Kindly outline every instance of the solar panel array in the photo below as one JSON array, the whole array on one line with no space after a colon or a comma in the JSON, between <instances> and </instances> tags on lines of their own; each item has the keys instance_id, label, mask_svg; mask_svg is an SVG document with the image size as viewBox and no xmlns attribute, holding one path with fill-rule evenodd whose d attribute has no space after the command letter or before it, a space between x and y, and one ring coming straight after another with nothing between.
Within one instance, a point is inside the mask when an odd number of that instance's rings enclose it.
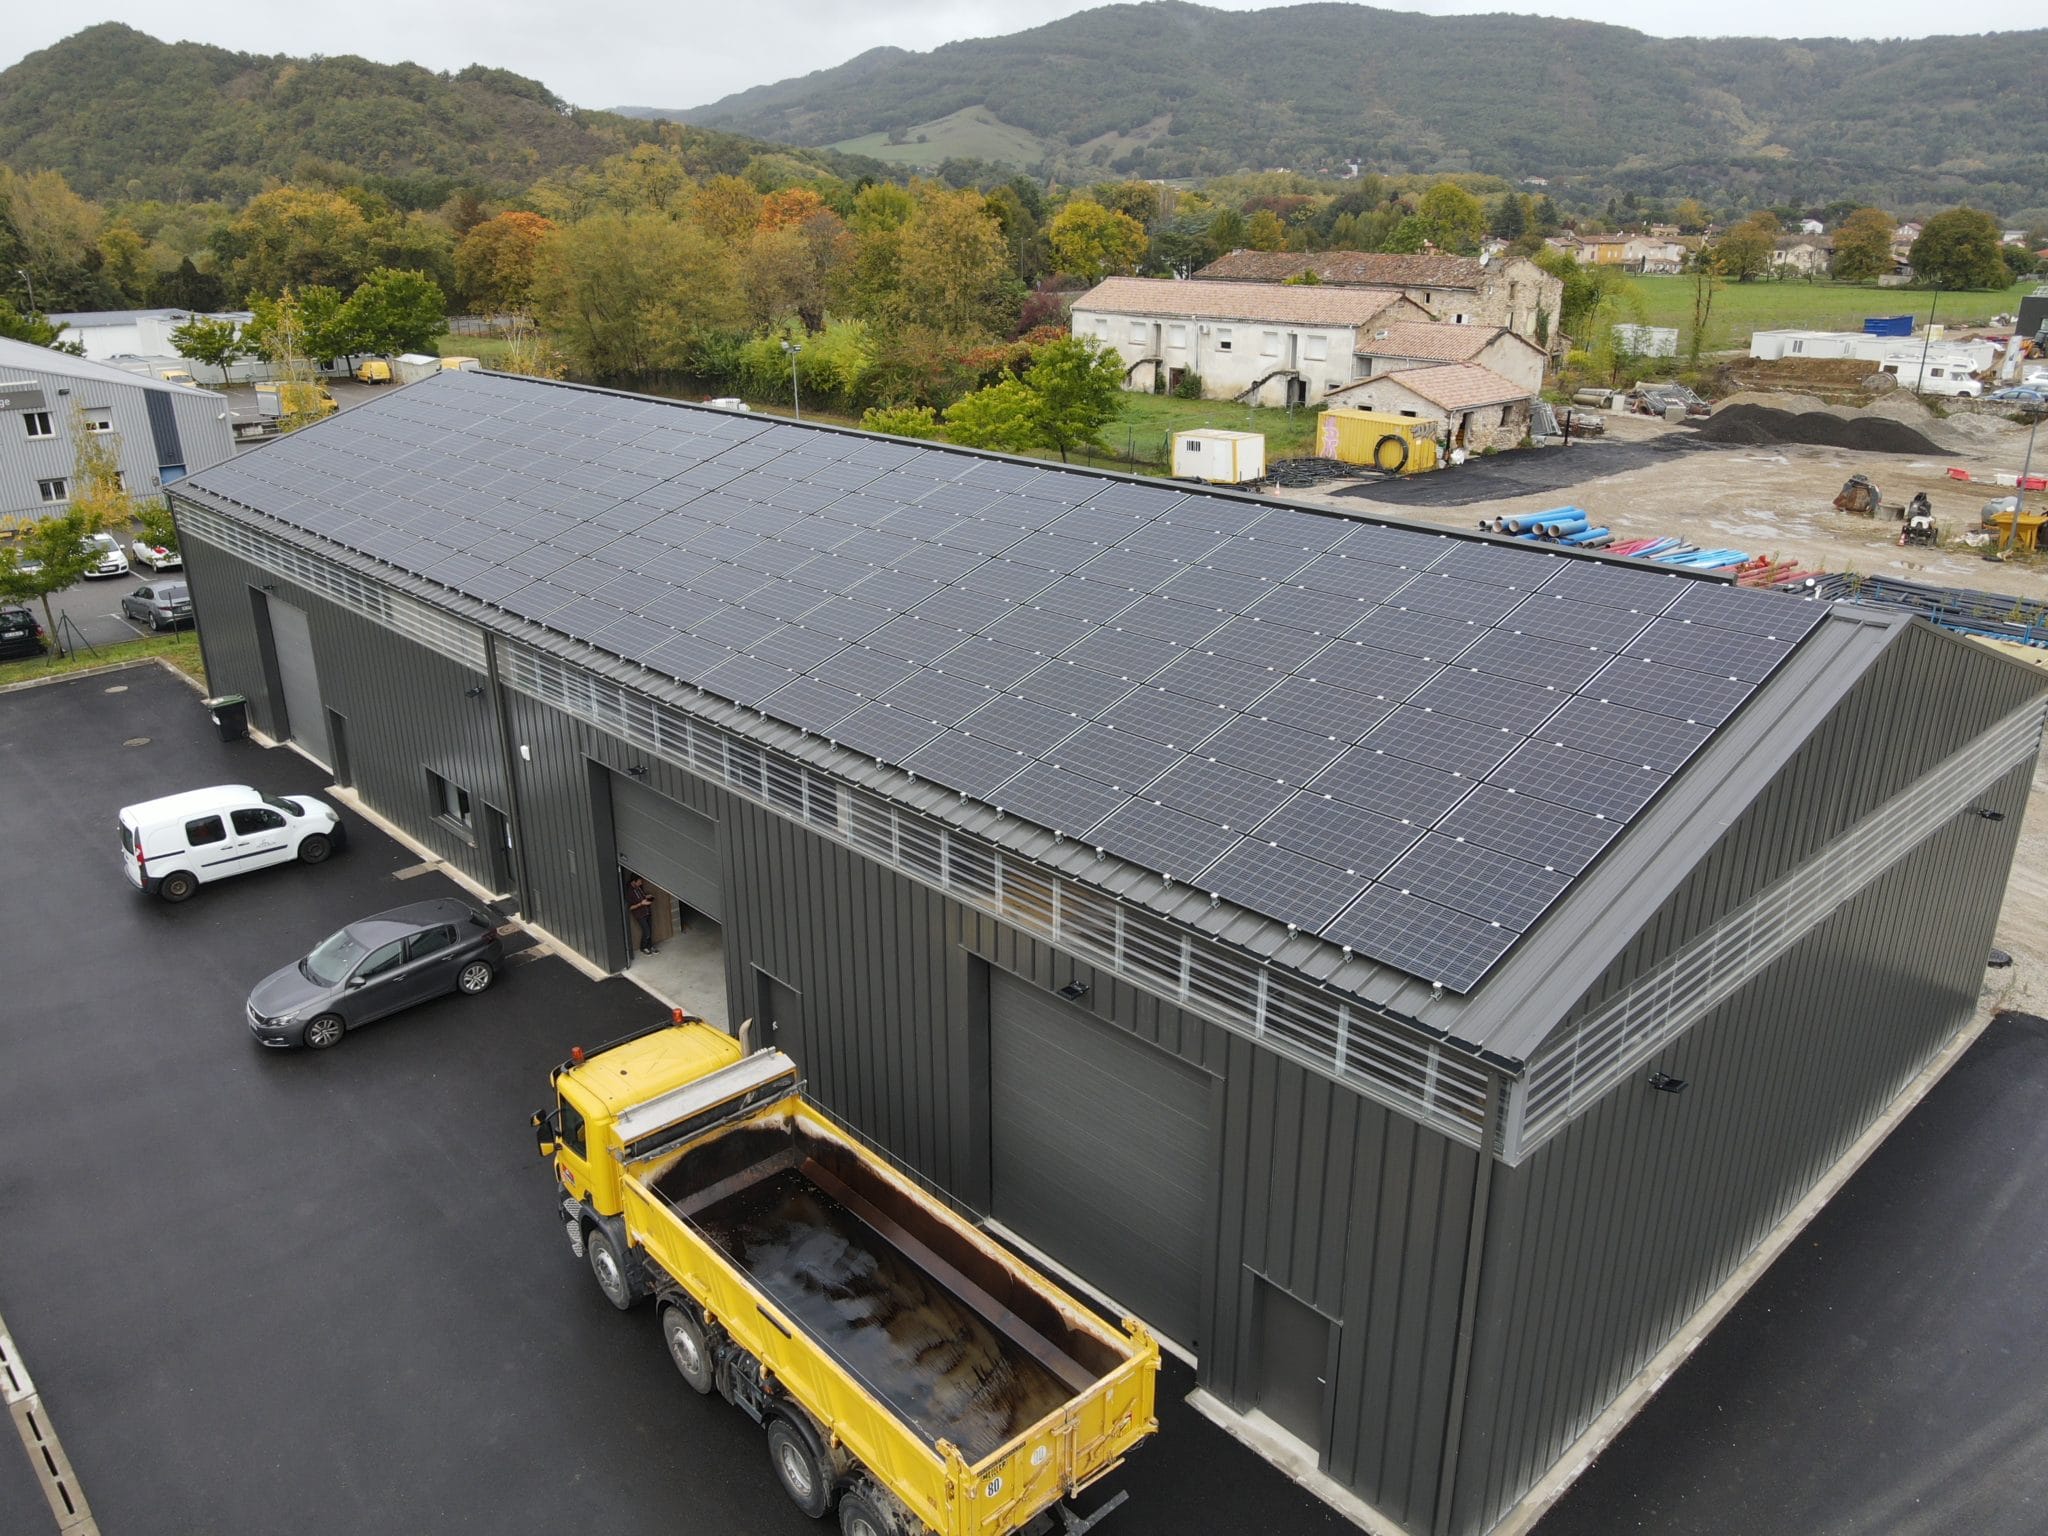
<instances>
[{"instance_id":1,"label":"solar panel array","mask_svg":"<svg viewBox=\"0 0 2048 1536\"><path fill-rule=\"evenodd\" d=\"M495 376L450 373L194 477L196 486L1187 884L1458 992L1470 990L1789 653L1823 611L1790 597L1204 493Z\"/></svg>"}]
</instances>

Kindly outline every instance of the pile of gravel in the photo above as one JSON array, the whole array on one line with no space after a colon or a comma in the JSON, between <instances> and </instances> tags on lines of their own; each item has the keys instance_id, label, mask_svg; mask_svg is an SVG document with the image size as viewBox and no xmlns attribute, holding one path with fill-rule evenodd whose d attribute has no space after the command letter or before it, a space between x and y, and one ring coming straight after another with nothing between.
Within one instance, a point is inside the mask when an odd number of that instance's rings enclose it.
<instances>
[{"instance_id":1,"label":"pile of gravel","mask_svg":"<svg viewBox=\"0 0 2048 1536\"><path fill-rule=\"evenodd\" d=\"M1841 416L1827 410L1789 411L1751 403L1725 404L1695 430L1702 439L1715 443L1765 446L1800 444L1834 447L1862 452L1939 455L1945 450L1926 435L1901 422L1882 415Z\"/></svg>"}]
</instances>

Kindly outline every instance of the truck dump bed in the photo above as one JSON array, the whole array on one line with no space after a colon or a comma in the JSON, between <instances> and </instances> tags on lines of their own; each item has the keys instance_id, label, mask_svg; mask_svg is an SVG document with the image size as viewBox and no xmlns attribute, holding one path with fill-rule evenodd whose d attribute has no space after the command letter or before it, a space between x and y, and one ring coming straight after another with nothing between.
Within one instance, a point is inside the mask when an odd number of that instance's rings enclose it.
<instances>
[{"instance_id":1,"label":"truck dump bed","mask_svg":"<svg viewBox=\"0 0 2048 1536\"><path fill-rule=\"evenodd\" d=\"M792 1095L676 1149L627 1165L624 1183L630 1236L936 1532L1007 1532L1097 1478L1156 1427L1151 1413L1158 1347L1133 1324L1120 1334L876 1158L800 1096Z\"/></svg>"}]
</instances>

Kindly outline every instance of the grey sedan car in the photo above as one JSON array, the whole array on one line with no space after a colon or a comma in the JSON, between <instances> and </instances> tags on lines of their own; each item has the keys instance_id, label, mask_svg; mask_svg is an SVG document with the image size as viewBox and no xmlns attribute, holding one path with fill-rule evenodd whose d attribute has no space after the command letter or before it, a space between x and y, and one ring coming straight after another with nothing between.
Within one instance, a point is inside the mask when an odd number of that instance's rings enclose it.
<instances>
[{"instance_id":1,"label":"grey sedan car","mask_svg":"<svg viewBox=\"0 0 2048 1536\"><path fill-rule=\"evenodd\" d=\"M156 581L139 587L121 598L122 617L148 623L156 631L192 622L193 608L189 588L184 582Z\"/></svg>"},{"instance_id":2,"label":"grey sedan car","mask_svg":"<svg viewBox=\"0 0 2048 1536\"><path fill-rule=\"evenodd\" d=\"M337 1043L346 1031L451 992L474 996L490 987L504 958L497 918L460 900L440 899L405 906L356 921L325 940L304 958L272 974L253 989L247 1004L247 1021L258 1042L267 1046L325 1048Z\"/></svg>"}]
</instances>

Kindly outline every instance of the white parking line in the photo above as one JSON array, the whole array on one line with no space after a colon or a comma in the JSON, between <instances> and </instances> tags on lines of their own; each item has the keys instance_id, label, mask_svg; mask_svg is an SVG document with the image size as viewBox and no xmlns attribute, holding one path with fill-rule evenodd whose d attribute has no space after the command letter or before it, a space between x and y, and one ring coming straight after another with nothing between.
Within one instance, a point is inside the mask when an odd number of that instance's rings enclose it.
<instances>
[{"instance_id":1,"label":"white parking line","mask_svg":"<svg viewBox=\"0 0 2048 1536\"><path fill-rule=\"evenodd\" d=\"M60 1536L98 1536L97 1524L14 1342L0 1318L0 1389L35 1474L49 1502Z\"/></svg>"}]
</instances>

